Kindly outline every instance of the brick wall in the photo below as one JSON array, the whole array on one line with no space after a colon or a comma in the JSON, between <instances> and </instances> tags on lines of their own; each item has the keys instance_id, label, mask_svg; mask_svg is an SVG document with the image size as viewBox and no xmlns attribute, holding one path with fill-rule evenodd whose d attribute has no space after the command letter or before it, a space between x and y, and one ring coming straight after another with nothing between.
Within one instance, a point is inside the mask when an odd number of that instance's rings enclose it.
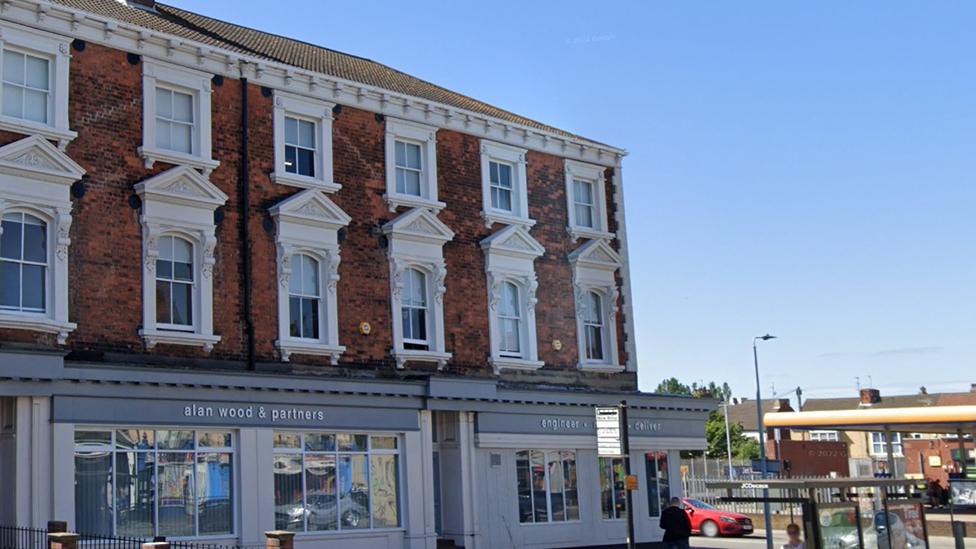
<instances>
[{"instance_id":1,"label":"brick wall","mask_svg":"<svg viewBox=\"0 0 976 549\"><path fill-rule=\"evenodd\" d=\"M70 318L79 325L68 339L69 358L92 360L133 360L191 365L240 365L246 354L242 284L243 276L239 176L241 82L227 77L212 89L213 157L221 162L209 179L229 197L217 230L213 327L222 339L209 355L196 348L162 345L147 351L138 335L142 319L141 229L138 210L129 206L134 184L171 167L161 163L147 170L136 150L142 139L142 67L123 52L89 43L83 51L72 51L70 121L78 135L66 152L89 172L86 195L74 199L70 272ZM347 347L341 366L393 374L388 264L378 227L395 216L385 204L384 121L368 112L345 106L336 116L333 129L334 176L343 189L330 197L353 218L341 243L338 314L340 343ZM448 205L438 216L457 234L443 249L449 275L444 305L447 350L455 355L447 371L478 376L491 376L484 256L478 243L491 233L482 221L479 139L459 132L439 130L437 150L439 195ZM538 222L530 232L547 250L535 263L540 285L536 312L540 359L546 362L546 369L563 371L555 378L572 384L588 378L606 384L613 376L576 373L577 345L571 269L566 256L583 242L572 242L566 231L567 219L563 159L548 154L528 152L529 214ZM281 360L274 346L278 325L274 231L268 208L300 190L271 182L269 175L273 168L272 98L256 86L248 85L250 240L253 288L252 301L258 362L272 364ZM24 331L0 330L0 341L54 346L53 337ZM290 368L330 371L324 359L293 354ZM621 361L626 361L621 313L617 327ZM607 171L607 205L613 211L612 171ZM0 144L7 144L23 136L0 132ZM359 323L370 322L371 335L359 334ZM633 374L616 376L628 386L633 386ZM562 350L553 349L552 341L561 340ZM611 213L610 230L617 229Z\"/></svg>"}]
</instances>

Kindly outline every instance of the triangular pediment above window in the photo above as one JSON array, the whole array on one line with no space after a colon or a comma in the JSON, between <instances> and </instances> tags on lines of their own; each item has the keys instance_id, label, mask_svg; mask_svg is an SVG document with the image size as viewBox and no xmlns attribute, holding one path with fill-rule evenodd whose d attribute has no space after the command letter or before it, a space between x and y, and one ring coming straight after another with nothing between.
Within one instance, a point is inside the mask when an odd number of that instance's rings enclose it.
<instances>
[{"instance_id":1,"label":"triangular pediment above window","mask_svg":"<svg viewBox=\"0 0 976 549\"><path fill-rule=\"evenodd\" d=\"M616 270L622 266L622 260L619 254L603 239L588 240L584 245L569 254L569 259L572 264L589 267L610 270Z\"/></svg>"},{"instance_id":2,"label":"triangular pediment above window","mask_svg":"<svg viewBox=\"0 0 976 549\"><path fill-rule=\"evenodd\" d=\"M337 229L348 225L351 220L350 216L329 199L324 193L316 189L308 189L295 194L273 206L270 210L272 216L295 222L327 228Z\"/></svg>"},{"instance_id":3,"label":"triangular pediment above window","mask_svg":"<svg viewBox=\"0 0 976 549\"><path fill-rule=\"evenodd\" d=\"M383 227L383 233L403 237L407 237L415 239L445 242L453 239L454 233L451 229L437 218L435 214L425 208L415 208L408 211L387 223Z\"/></svg>"},{"instance_id":4,"label":"triangular pediment above window","mask_svg":"<svg viewBox=\"0 0 976 549\"><path fill-rule=\"evenodd\" d=\"M135 191L143 200L147 199L198 206L208 205L215 208L225 203L229 197L197 170L187 166L175 167L143 181L135 185Z\"/></svg>"},{"instance_id":5,"label":"triangular pediment above window","mask_svg":"<svg viewBox=\"0 0 976 549\"><path fill-rule=\"evenodd\" d=\"M83 168L46 139L40 136L34 135L9 144L0 148L0 173L8 173L33 178L37 178L60 183L70 184L80 179L86 173Z\"/></svg>"},{"instance_id":6,"label":"triangular pediment above window","mask_svg":"<svg viewBox=\"0 0 976 549\"><path fill-rule=\"evenodd\" d=\"M499 252L511 255L522 256L534 258L544 255L546 249L540 243L531 236L526 228L520 225L510 225L481 241L481 247L488 252Z\"/></svg>"}]
</instances>

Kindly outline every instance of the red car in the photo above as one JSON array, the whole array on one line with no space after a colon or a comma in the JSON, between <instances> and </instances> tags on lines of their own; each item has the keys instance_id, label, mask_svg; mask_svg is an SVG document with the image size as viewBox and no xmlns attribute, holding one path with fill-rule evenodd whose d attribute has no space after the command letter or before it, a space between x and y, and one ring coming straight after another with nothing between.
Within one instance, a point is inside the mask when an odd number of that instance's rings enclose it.
<instances>
[{"instance_id":1,"label":"red car","mask_svg":"<svg viewBox=\"0 0 976 549\"><path fill-rule=\"evenodd\" d=\"M743 514L721 510L700 500L691 498L683 498L683 503L691 521L693 533L699 533L707 537L714 537L720 535L747 535L753 533L753 525L751 519Z\"/></svg>"}]
</instances>

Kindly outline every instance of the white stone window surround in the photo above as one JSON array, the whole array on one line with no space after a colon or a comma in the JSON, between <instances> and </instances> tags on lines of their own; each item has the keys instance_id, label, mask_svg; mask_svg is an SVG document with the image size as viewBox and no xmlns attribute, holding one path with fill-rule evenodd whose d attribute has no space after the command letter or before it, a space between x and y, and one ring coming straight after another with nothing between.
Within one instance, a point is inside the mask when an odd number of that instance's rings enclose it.
<instances>
[{"instance_id":1,"label":"white stone window surround","mask_svg":"<svg viewBox=\"0 0 976 549\"><path fill-rule=\"evenodd\" d=\"M545 254L545 248L529 235L528 231L523 225L509 225L480 242L485 255L485 268L487 277L489 330L491 346L490 362L496 375L503 370L536 370L545 365L538 359L538 345L535 314L537 279L534 269L534 260ZM511 282L519 289L520 325L520 338L521 357L506 356L501 350L501 324L499 320L499 309L502 289L504 282Z\"/></svg>"},{"instance_id":2,"label":"white stone window surround","mask_svg":"<svg viewBox=\"0 0 976 549\"><path fill-rule=\"evenodd\" d=\"M328 356L334 366L346 348L338 343L337 288L340 253L338 241L338 230L348 225L351 218L317 189L306 189L273 206L269 211L276 223L276 242L277 248L279 337L276 344L280 351L282 361L288 362L292 354ZM291 259L297 254L305 254L318 261L319 299L319 333L316 339L290 336L290 295Z\"/></svg>"},{"instance_id":3,"label":"white stone window surround","mask_svg":"<svg viewBox=\"0 0 976 549\"><path fill-rule=\"evenodd\" d=\"M40 135L57 142L60 149L64 150L68 143L77 136L77 132L71 131L69 127L69 86L70 38L57 35L0 21L0 53L6 49L45 58L49 61L49 90L48 123L46 124L0 115L0 130L31 135ZM0 80L2 80L2 66L0 66Z\"/></svg>"},{"instance_id":4,"label":"white stone window surround","mask_svg":"<svg viewBox=\"0 0 976 549\"><path fill-rule=\"evenodd\" d=\"M146 168L150 168L158 161L180 166L185 165L197 168L207 175L220 164L212 158L211 75L203 72L173 65L143 56L143 139L138 151L144 160ZM191 141L191 154L161 148L156 145L157 87L169 89L193 96L194 124Z\"/></svg>"},{"instance_id":5,"label":"white stone window surround","mask_svg":"<svg viewBox=\"0 0 976 549\"><path fill-rule=\"evenodd\" d=\"M68 336L77 326L69 321L68 298L68 265L70 241L70 227L72 222L70 192L70 186L84 175L85 170L42 136L33 135L0 148L0 215L11 212L24 212L42 219L47 225L47 274L45 284L45 312L39 313L0 311L0 327L35 331L55 334L59 344L64 344Z\"/></svg>"},{"instance_id":6,"label":"white stone window surround","mask_svg":"<svg viewBox=\"0 0 976 549\"><path fill-rule=\"evenodd\" d=\"M611 239L616 236L608 231L608 213L606 201L605 182L605 167L566 159L565 164L565 170L568 222L567 230L575 241L580 238L601 239ZM587 181L593 185L594 197L594 212L593 227L580 226L576 218L574 180Z\"/></svg>"},{"instance_id":7,"label":"white stone window surround","mask_svg":"<svg viewBox=\"0 0 976 549\"><path fill-rule=\"evenodd\" d=\"M143 228L143 325L140 334L150 350L159 343L202 347L208 353L221 338L213 333L213 269L217 242L214 221L214 209L226 203L228 197L205 177L189 166L177 166L135 185L135 190L142 201L140 220ZM159 256L159 237L171 235L183 238L193 243L193 263L192 324L189 330L165 330L156 325L156 261Z\"/></svg>"},{"instance_id":8,"label":"white stone window surround","mask_svg":"<svg viewBox=\"0 0 976 549\"><path fill-rule=\"evenodd\" d=\"M438 201L436 153L436 127L398 119L386 117L385 159L387 188L384 197L393 213L397 207L421 207L438 211L444 208L446 203ZM395 146L397 141L419 145L421 150L422 174L420 183L421 197L397 192Z\"/></svg>"},{"instance_id":9,"label":"white stone window surround","mask_svg":"<svg viewBox=\"0 0 976 549\"><path fill-rule=\"evenodd\" d=\"M273 122L275 159L275 168L271 175L272 180L277 183L301 188L318 189L327 193L333 193L342 188L333 178L333 159L332 136L333 112L334 104L276 90L274 96ZM285 167L285 120L286 116L315 123L316 133L315 177L286 172Z\"/></svg>"},{"instance_id":10,"label":"white stone window surround","mask_svg":"<svg viewBox=\"0 0 976 549\"><path fill-rule=\"evenodd\" d=\"M528 209L526 157L528 150L487 140L481 140L481 169L483 200L483 209L481 213L487 228L491 228L494 223L511 224L520 224L529 227L534 225L535 221L530 219ZM493 208L492 204L490 174L490 166L491 162L506 164L511 167L512 175L512 194L513 198L512 211Z\"/></svg>"},{"instance_id":11,"label":"white stone window surround","mask_svg":"<svg viewBox=\"0 0 976 549\"><path fill-rule=\"evenodd\" d=\"M619 307L618 303L619 293L614 274L622 267L622 259L609 245L606 240L596 239L587 242L569 254L569 260L573 269L573 275L578 351L579 355L578 366L580 370L604 372L622 372L626 366L619 364L617 337L616 315ZM604 356L602 360L591 360L586 358L585 314L589 292L595 292L601 296L605 308L602 312L604 328Z\"/></svg>"},{"instance_id":12,"label":"white stone window surround","mask_svg":"<svg viewBox=\"0 0 976 549\"><path fill-rule=\"evenodd\" d=\"M442 249L444 243L453 239L454 233L427 208L413 208L384 225L383 230L388 239L388 256L390 264L391 300L393 343L392 353L398 368L403 369L407 361L426 362L436 362L439 369L444 367L453 354L446 352L444 328L443 297L446 290L445 281L447 274ZM404 272L413 267L426 275L428 350L405 349L401 316L401 294L404 287Z\"/></svg>"}]
</instances>

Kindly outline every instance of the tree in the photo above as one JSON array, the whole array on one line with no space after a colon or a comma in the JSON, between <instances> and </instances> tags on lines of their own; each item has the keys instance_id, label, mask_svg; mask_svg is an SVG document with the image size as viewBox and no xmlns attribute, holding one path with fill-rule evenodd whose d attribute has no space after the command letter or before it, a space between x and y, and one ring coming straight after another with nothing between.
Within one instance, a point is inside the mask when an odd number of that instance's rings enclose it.
<instances>
[{"instance_id":1,"label":"tree","mask_svg":"<svg viewBox=\"0 0 976 549\"><path fill-rule=\"evenodd\" d=\"M662 381L656 388L655 393L698 397L696 398L710 397L726 402L731 399L731 390L729 384L724 382L719 384L713 381L707 384L694 382L688 386L674 377ZM724 458L728 456L724 411L720 407L711 412L705 423L705 431L707 443L707 456L715 458ZM741 424L732 424L729 429L729 437L732 443L732 457L739 459L751 459L759 457L759 444L756 440L743 435Z\"/></svg>"}]
</instances>

